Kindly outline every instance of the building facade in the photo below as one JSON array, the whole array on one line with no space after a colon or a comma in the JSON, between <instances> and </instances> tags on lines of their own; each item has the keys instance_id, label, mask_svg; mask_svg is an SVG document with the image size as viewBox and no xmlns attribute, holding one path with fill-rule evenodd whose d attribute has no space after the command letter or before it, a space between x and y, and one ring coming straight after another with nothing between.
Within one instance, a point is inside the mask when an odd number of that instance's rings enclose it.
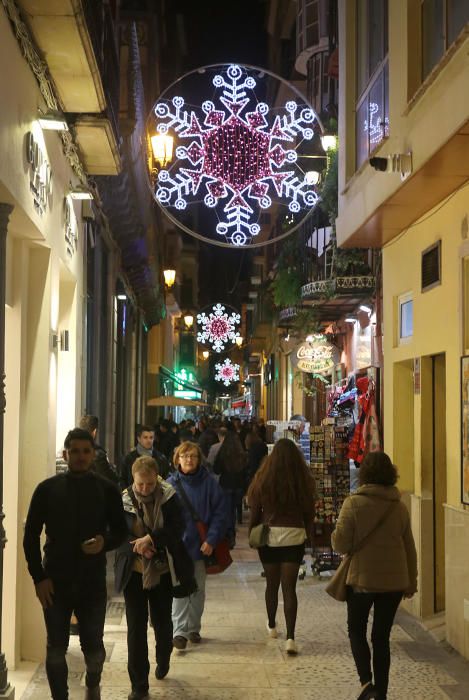
<instances>
[{"instance_id":1,"label":"building facade","mask_svg":"<svg viewBox=\"0 0 469 700\"><path fill-rule=\"evenodd\" d=\"M469 593L469 572L464 554L469 536L467 480L467 379L463 357L468 350L467 271L468 193L469 101L467 97L469 8L466 3L432 2L406 0L367 2L339 2L340 91L339 96L339 135L340 143L338 243L344 247L361 246L382 249L384 382L384 447L400 469L400 486L407 494L419 559L419 592L407 606L415 615L425 618L440 614L446 625L447 641L469 658L469 625L465 606Z\"/></svg>"}]
</instances>

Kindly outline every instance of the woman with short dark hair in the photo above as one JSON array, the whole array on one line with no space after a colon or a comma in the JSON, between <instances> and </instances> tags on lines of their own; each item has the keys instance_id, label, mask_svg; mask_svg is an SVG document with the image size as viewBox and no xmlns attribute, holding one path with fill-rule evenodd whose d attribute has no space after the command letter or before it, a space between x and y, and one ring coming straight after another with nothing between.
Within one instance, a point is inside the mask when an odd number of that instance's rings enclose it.
<instances>
[{"instance_id":1,"label":"woman with short dark hair","mask_svg":"<svg viewBox=\"0 0 469 700\"><path fill-rule=\"evenodd\" d=\"M268 618L267 629L269 637L277 638L276 618L278 603L278 592L281 584L282 589L286 630L286 650L288 654L296 654L295 631L297 612L296 584L300 565L303 559L305 550L305 540L310 536L314 518L315 486L313 478L300 451L293 441L280 438L257 472L249 488L247 497L250 509L250 518L249 531L261 522L269 526L267 545L259 547L258 551L266 576L266 587L265 598Z\"/></svg>"},{"instance_id":2,"label":"woman with short dark hair","mask_svg":"<svg viewBox=\"0 0 469 700\"><path fill-rule=\"evenodd\" d=\"M390 650L389 639L395 615L403 597L411 598L417 590L417 559L408 510L401 500L400 491L395 487L398 477L397 469L385 452L371 452L365 457L360 468L360 488L344 501L332 539L333 548L339 553L352 555L347 580L348 631L352 652L362 687L359 700L377 699L386 700L390 665ZM367 640L367 626L369 614L372 606L374 610L371 638L373 653L373 673L371 666L371 655Z\"/></svg>"}]
</instances>

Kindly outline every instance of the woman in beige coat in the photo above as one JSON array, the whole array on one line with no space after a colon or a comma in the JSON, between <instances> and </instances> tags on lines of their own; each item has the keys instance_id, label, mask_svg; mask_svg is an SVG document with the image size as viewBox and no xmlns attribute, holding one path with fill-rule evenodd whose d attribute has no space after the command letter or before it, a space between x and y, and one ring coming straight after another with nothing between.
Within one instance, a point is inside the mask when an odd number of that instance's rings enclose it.
<instances>
[{"instance_id":1,"label":"woman in beige coat","mask_svg":"<svg viewBox=\"0 0 469 700\"><path fill-rule=\"evenodd\" d=\"M348 497L343 504L332 539L334 550L342 554L352 554L347 580L348 631L353 655L362 687L358 700L373 698L385 700L387 696L390 662L389 638L395 615L402 598L411 598L417 589L417 575L416 552L407 509L400 499L400 492L395 486L398 477L396 468L385 452L373 452L366 456L360 468L360 487L355 494ZM371 655L366 636L369 613L373 606L374 610L371 638L373 653L373 674L371 667Z\"/></svg>"}]
</instances>

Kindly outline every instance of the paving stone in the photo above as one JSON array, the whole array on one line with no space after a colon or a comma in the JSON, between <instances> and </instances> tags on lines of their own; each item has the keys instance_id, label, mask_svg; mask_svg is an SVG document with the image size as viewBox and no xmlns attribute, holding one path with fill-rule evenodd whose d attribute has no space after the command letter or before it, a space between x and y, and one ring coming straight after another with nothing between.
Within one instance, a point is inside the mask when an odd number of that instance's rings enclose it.
<instances>
[{"instance_id":1,"label":"paving stone","mask_svg":"<svg viewBox=\"0 0 469 700\"><path fill-rule=\"evenodd\" d=\"M281 599L278 614L279 639L267 639L265 631L265 580L261 576L261 565L243 554L224 575L208 578L206 608L203 621L201 645L188 645L186 652L173 654L170 673L162 683L155 680L154 673L154 634L151 628L148 633L151 666L150 697L154 699L177 700L320 700L357 700L359 685L348 642L345 606L333 600L323 592L325 583L311 576L309 566L306 578L298 584L299 611L296 637L300 652L296 658L285 653L285 624ZM403 611L399 611L391 637L392 662L388 700L469 700L469 663L444 644L438 644L420 624ZM127 667L126 624L123 597L113 597L108 606L104 639L107 653L102 682L102 700L126 700L129 690ZM83 700L84 666L78 638L72 636L68 655L70 700ZM20 700L45 700L50 697L44 667L40 666ZM242 549L245 536L241 530L238 541Z\"/></svg>"}]
</instances>

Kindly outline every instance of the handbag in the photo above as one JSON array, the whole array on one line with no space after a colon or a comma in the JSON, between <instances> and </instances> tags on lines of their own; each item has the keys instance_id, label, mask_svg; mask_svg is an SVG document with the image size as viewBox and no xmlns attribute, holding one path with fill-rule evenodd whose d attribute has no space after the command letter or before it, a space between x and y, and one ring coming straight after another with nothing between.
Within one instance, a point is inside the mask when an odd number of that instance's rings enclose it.
<instances>
[{"instance_id":1,"label":"handbag","mask_svg":"<svg viewBox=\"0 0 469 700\"><path fill-rule=\"evenodd\" d=\"M265 523L261 523L252 527L252 528L249 534L249 546L252 548L259 548L267 545L269 532L269 525Z\"/></svg>"},{"instance_id":2,"label":"handbag","mask_svg":"<svg viewBox=\"0 0 469 700\"><path fill-rule=\"evenodd\" d=\"M386 520L397 504L392 503L379 520L375 526L357 545L354 550L344 556L339 566L330 581L325 588L325 591L333 598L338 601L343 602L347 601L347 579L353 555L363 548L364 545Z\"/></svg>"},{"instance_id":3,"label":"handbag","mask_svg":"<svg viewBox=\"0 0 469 700\"><path fill-rule=\"evenodd\" d=\"M229 540L225 536L214 548L212 554L208 556L204 555L203 559L205 564L206 574L211 575L221 573L227 569L233 562L230 552ZM177 490L180 495L194 522L198 532L201 543L205 542L208 530L208 526L201 520L197 512L190 501L182 484L178 478L174 483Z\"/></svg>"}]
</instances>

